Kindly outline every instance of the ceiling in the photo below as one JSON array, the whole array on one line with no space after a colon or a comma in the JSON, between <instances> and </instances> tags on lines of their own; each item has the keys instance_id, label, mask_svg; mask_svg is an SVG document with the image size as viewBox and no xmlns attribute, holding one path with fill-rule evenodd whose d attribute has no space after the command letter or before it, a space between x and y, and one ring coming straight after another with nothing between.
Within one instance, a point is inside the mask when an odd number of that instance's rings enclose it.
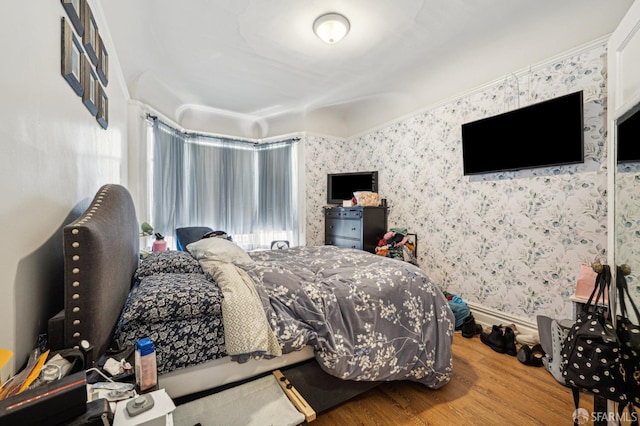
<instances>
[{"instance_id":1,"label":"ceiling","mask_svg":"<svg viewBox=\"0 0 640 426\"><path fill-rule=\"evenodd\" d=\"M612 33L633 0L236 0L105 0L99 2L115 48L110 54L119 62L130 95L186 129L258 139L302 131L345 137L350 137L533 65ZM312 25L316 17L327 12L339 12L350 20L351 30L344 40L334 45L325 44L312 33Z\"/></svg>"}]
</instances>

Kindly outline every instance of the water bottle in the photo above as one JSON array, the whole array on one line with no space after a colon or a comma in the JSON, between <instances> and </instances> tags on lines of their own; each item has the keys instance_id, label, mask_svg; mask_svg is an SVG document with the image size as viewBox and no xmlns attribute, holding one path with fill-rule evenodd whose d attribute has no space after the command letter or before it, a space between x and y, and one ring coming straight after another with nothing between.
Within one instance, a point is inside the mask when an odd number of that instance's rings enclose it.
<instances>
[{"instance_id":1,"label":"water bottle","mask_svg":"<svg viewBox=\"0 0 640 426\"><path fill-rule=\"evenodd\" d=\"M162 251L166 251L167 249L167 244L165 239L164 241L164 236L159 233L155 234L156 239L153 244L152 247L152 251L155 252Z\"/></svg>"},{"instance_id":2,"label":"water bottle","mask_svg":"<svg viewBox=\"0 0 640 426\"><path fill-rule=\"evenodd\" d=\"M152 341L147 337L137 340L135 352L135 369L136 383L141 393L142 392L152 389L157 385L157 368L155 347Z\"/></svg>"}]
</instances>

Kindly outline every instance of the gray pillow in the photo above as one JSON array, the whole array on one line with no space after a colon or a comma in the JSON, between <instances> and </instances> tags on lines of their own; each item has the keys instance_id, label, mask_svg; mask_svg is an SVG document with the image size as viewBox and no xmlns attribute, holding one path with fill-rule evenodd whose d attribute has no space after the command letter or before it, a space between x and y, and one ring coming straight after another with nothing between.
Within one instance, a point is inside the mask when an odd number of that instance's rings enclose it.
<instances>
[{"instance_id":1,"label":"gray pillow","mask_svg":"<svg viewBox=\"0 0 640 426\"><path fill-rule=\"evenodd\" d=\"M233 242L222 238L215 237L202 239L187 246L187 249L195 259L202 260L208 260L217 261L239 265L251 265L255 263L244 249Z\"/></svg>"}]
</instances>

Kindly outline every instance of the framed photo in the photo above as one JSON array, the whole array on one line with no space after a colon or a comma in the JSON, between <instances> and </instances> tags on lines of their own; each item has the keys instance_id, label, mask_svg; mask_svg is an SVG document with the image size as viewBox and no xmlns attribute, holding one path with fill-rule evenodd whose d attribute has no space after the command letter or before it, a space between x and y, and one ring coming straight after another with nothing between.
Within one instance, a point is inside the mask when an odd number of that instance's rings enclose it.
<instances>
[{"instance_id":1,"label":"framed photo","mask_svg":"<svg viewBox=\"0 0 640 426\"><path fill-rule=\"evenodd\" d=\"M103 129L107 129L108 125L108 98L105 92L103 87L98 84L98 109L96 119Z\"/></svg>"},{"instance_id":2,"label":"framed photo","mask_svg":"<svg viewBox=\"0 0 640 426\"><path fill-rule=\"evenodd\" d=\"M83 96L83 88L81 83L83 51L80 43L67 20L63 17L61 21L61 71L62 75L78 96Z\"/></svg>"},{"instance_id":3,"label":"framed photo","mask_svg":"<svg viewBox=\"0 0 640 426\"><path fill-rule=\"evenodd\" d=\"M108 85L108 54L105 47L101 37L98 34L98 64L96 68L98 76L105 87Z\"/></svg>"},{"instance_id":4,"label":"framed photo","mask_svg":"<svg viewBox=\"0 0 640 426\"><path fill-rule=\"evenodd\" d=\"M84 48L93 65L96 66L98 61L97 51L98 35L98 29L93 14L89 5L85 0L81 0L85 3L82 9L84 32L82 38Z\"/></svg>"},{"instance_id":5,"label":"framed photo","mask_svg":"<svg viewBox=\"0 0 640 426\"><path fill-rule=\"evenodd\" d=\"M98 111L98 92L100 84L97 76L89 62L88 58L83 54L82 67L82 82L83 90L82 101L89 111L92 116L96 116Z\"/></svg>"},{"instance_id":6,"label":"framed photo","mask_svg":"<svg viewBox=\"0 0 640 426\"><path fill-rule=\"evenodd\" d=\"M82 10L84 3L85 5L86 0L60 0L66 12L69 19L72 23L79 37L82 37L84 29L82 18Z\"/></svg>"}]
</instances>

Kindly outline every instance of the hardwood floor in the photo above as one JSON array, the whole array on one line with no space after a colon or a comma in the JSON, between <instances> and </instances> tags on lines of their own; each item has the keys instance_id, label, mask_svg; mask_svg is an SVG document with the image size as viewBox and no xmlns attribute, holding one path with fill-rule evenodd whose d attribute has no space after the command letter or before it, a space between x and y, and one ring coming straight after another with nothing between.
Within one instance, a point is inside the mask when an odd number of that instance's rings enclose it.
<instances>
[{"instance_id":1,"label":"hardwood floor","mask_svg":"<svg viewBox=\"0 0 640 426\"><path fill-rule=\"evenodd\" d=\"M478 335L468 339L458 333L454 336L453 351L453 374L450 382L437 391L414 382L393 382L385 383L329 411L322 413L310 424L314 426L333 425L550 425L573 425L574 406L571 389L560 385L544 367L530 367L519 362L516 357L497 353L481 342ZM582 393L579 405L591 414L593 410L593 397ZM585 425L593 425L590 418Z\"/></svg>"}]
</instances>

